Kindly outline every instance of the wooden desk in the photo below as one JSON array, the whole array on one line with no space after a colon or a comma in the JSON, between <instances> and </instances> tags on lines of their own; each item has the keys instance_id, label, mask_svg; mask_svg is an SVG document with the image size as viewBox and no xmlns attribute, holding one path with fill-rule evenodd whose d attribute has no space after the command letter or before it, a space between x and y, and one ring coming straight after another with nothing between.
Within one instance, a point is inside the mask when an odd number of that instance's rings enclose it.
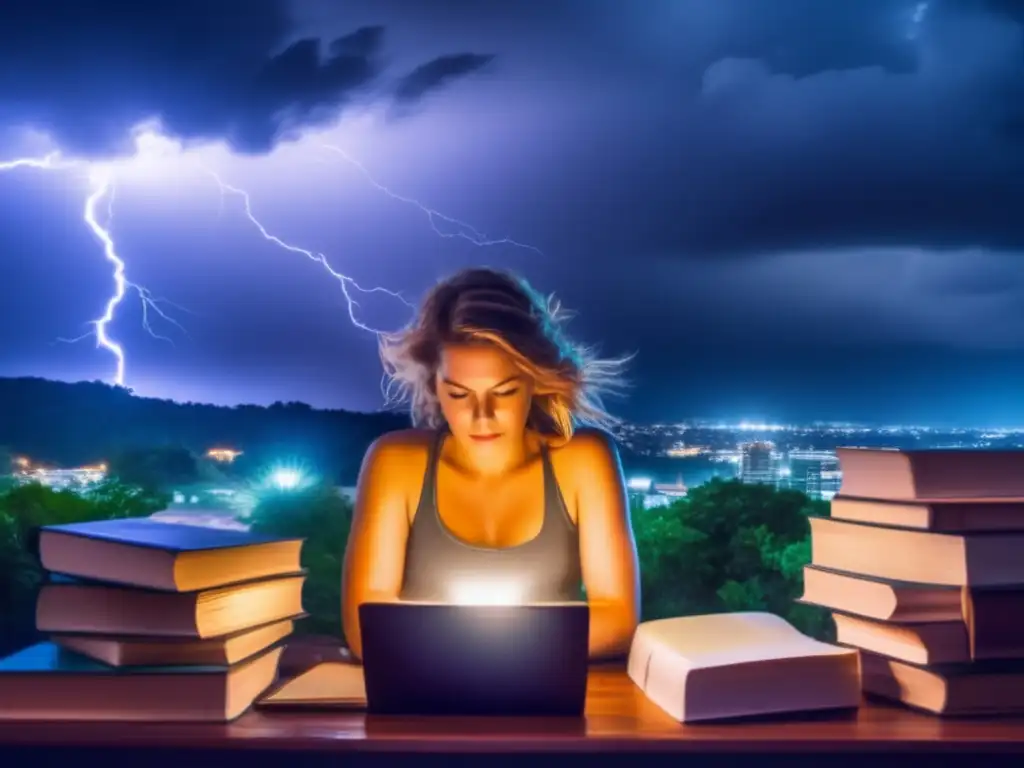
<instances>
[{"instance_id":1,"label":"wooden desk","mask_svg":"<svg viewBox=\"0 0 1024 768\"><path fill-rule=\"evenodd\" d=\"M667 764L693 766L760 765L841 765L904 766L908 759L927 758L931 764L963 764L984 758L986 768L1020 763L1024 755L1024 719L948 720L915 713L902 708L870 703L851 713L782 717L743 722L681 726L650 703L619 669L592 670L585 718L577 720L482 718L392 718L343 713L272 713L253 710L229 725L0 723L0 765L80 764L92 756L103 761L103 767L171 765L188 768L238 761L248 768L259 766L395 764L400 757L416 765L522 765L544 755L560 764L598 760L626 765Z\"/></svg>"}]
</instances>

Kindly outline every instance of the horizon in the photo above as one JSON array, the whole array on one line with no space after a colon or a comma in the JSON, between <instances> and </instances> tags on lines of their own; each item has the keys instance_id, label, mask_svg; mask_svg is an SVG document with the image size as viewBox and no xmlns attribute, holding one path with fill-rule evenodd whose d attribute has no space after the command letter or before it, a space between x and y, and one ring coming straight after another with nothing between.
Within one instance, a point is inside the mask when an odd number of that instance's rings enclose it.
<instances>
[{"instance_id":1,"label":"horizon","mask_svg":"<svg viewBox=\"0 0 1024 768\"><path fill-rule=\"evenodd\" d=\"M792 421L743 415L721 417L710 415L697 415L680 418L645 421L621 419L621 424L644 427L671 427L686 426L707 429L718 429L761 433L818 427L839 430L843 429L877 431L922 429L926 430L1024 432L1024 425L1016 426L1009 423L979 424L959 424L935 422L887 422L855 421L840 419L812 419L804 421ZM80 385L94 385L122 391L125 395L136 399L170 403L183 406L198 406L229 409L250 407L255 408L270 408L276 405L299 405L316 412L329 413L344 413L369 416L382 415L408 416L407 405L399 404L374 411L359 411L342 408L321 407L299 400L284 399L262 403L248 402L224 403L178 400L137 393L128 387L98 380L69 381L35 376L0 376L0 381L41 382L71 386Z\"/></svg>"}]
</instances>

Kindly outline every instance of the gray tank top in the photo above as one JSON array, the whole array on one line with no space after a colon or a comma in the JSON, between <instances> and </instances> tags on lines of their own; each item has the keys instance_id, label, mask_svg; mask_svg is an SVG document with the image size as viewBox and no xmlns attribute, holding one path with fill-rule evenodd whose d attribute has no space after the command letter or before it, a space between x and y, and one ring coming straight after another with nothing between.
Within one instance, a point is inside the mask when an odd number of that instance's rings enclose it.
<instances>
[{"instance_id":1,"label":"gray tank top","mask_svg":"<svg viewBox=\"0 0 1024 768\"><path fill-rule=\"evenodd\" d=\"M456 537L441 520L436 501L436 482L440 451L447 431L441 430L431 443L420 499L408 539L403 584L400 595L401 600L446 601L454 599L453 586L469 584L484 592L490 584L497 591L505 585L514 585L517 602L551 602L582 600L582 585L578 530L569 516L552 468L548 449L544 447L541 454L544 480L544 517L539 535L521 545L500 548L482 547L467 543Z\"/></svg>"}]
</instances>

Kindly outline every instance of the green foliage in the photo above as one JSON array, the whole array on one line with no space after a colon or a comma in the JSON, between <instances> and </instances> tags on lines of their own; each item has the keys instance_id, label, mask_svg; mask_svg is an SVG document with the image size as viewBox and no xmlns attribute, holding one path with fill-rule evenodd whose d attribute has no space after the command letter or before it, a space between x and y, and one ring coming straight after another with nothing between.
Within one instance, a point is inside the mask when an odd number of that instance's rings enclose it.
<instances>
[{"instance_id":1,"label":"green foliage","mask_svg":"<svg viewBox=\"0 0 1024 768\"><path fill-rule=\"evenodd\" d=\"M691 490L687 498L665 507L646 510L636 505L631 511L642 577L642 613L644 619L727 611L760 610L769 611L785 617L804 632L822 639L832 639L834 630L827 612L793 602L802 594L802 568L810 559L808 516L827 516L829 503L809 500L803 493L716 479Z\"/></svg>"},{"instance_id":2,"label":"green foliage","mask_svg":"<svg viewBox=\"0 0 1024 768\"><path fill-rule=\"evenodd\" d=\"M41 526L127 517L145 516L166 506L167 498L114 482L106 482L82 494L69 490L58 491L39 484L15 485L0 493L0 653L28 642L34 635L34 609L37 591L44 575L35 552L35 535Z\"/></svg>"},{"instance_id":3,"label":"green foliage","mask_svg":"<svg viewBox=\"0 0 1024 768\"><path fill-rule=\"evenodd\" d=\"M6 476L10 474L14 468L15 459L13 454L7 446L0 445L0 476Z\"/></svg>"},{"instance_id":4,"label":"green foliage","mask_svg":"<svg viewBox=\"0 0 1024 768\"><path fill-rule=\"evenodd\" d=\"M353 514L352 504L334 489L326 485L319 485L299 492L286 492L265 496L257 505L250 518L251 530L276 535L305 538L302 559L308 575L304 593L304 606L310 616L297 627L296 631L341 636L341 568Z\"/></svg>"},{"instance_id":5,"label":"green foliage","mask_svg":"<svg viewBox=\"0 0 1024 768\"><path fill-rule=\"evenodd\" d=\"M210 461L200 458L186 448L178 446L161 446L150 448L137 448L118 453L108 462L108 474L123 483L154 491L166 492L181 486L193 485L203 482L221 482L224 477Z\"/></svg>"},{"instance_id":6,"label":"green foliage","mask_svg":"<svg viewBox=\"0 0 1024 768\"><path fill-rule=\"evenodd\" d=\"M828 515L828 503L812 501L801 493L717 480L691 491L690 497L670 506L646 510L636 505L631 511L641 570L644 619L722 611L767 610L781 615L812 636L832 640L833 627L826 611L793 602L802 592L802 567L810 560L807 517ZM300 631L338 635L341 629L341 567L353 511L351 503L328 487L316 487L300 493L282 493L267 497L256 507L251 520L254 531L304 538L303 563L309 571L304 600L310 618L303 622Z\"/></svg>"},{"instance_id":7,"label":"green foliage","mask_svg":"<svg viewBox=\"0 0 1024 768\"><path fill-rule=\"evenodd\" d=\"M826 611L794 602L802 593L802 568L810 558L808 517L828 515L828 503L812 501L801 493L714 479L671 506L650 509L634 506L630 513L641 567L643 620L723 611L764 610L777 613L808 634L828 641L835 633ZM31 640L35 593L42 576L32 545L33 532L41 525L147 515L164 507L168 498L111 480L84 494L54 490L38 485L19 485L0 493L0 643L5 651ZM310 617L302 622L298 631L341 635L341 568L353 512L351 503L326 483L301 491L266 495L259 501L249 520L254 531L303 538L303 566L309 570L303 601Z\"/></svg>"}]
</instances>

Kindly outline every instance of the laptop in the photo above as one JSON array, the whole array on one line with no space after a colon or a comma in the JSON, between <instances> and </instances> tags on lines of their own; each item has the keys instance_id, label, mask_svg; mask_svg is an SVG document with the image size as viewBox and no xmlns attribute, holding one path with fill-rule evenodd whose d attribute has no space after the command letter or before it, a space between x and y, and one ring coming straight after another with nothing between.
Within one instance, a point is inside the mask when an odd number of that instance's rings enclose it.
<instances>
[{"instance_id":1,"label":"laptop","mask_svg":"<svg viewBox=\"0 0 1024 768\"><path fill-rule=\"evenodd\" d=\"M582 716L584 708L588 670L589 608L585 602L518 605L467 605L411 602L363 603L359 608L367 707L369 714Z\"/></svg>"}]
</instances>

